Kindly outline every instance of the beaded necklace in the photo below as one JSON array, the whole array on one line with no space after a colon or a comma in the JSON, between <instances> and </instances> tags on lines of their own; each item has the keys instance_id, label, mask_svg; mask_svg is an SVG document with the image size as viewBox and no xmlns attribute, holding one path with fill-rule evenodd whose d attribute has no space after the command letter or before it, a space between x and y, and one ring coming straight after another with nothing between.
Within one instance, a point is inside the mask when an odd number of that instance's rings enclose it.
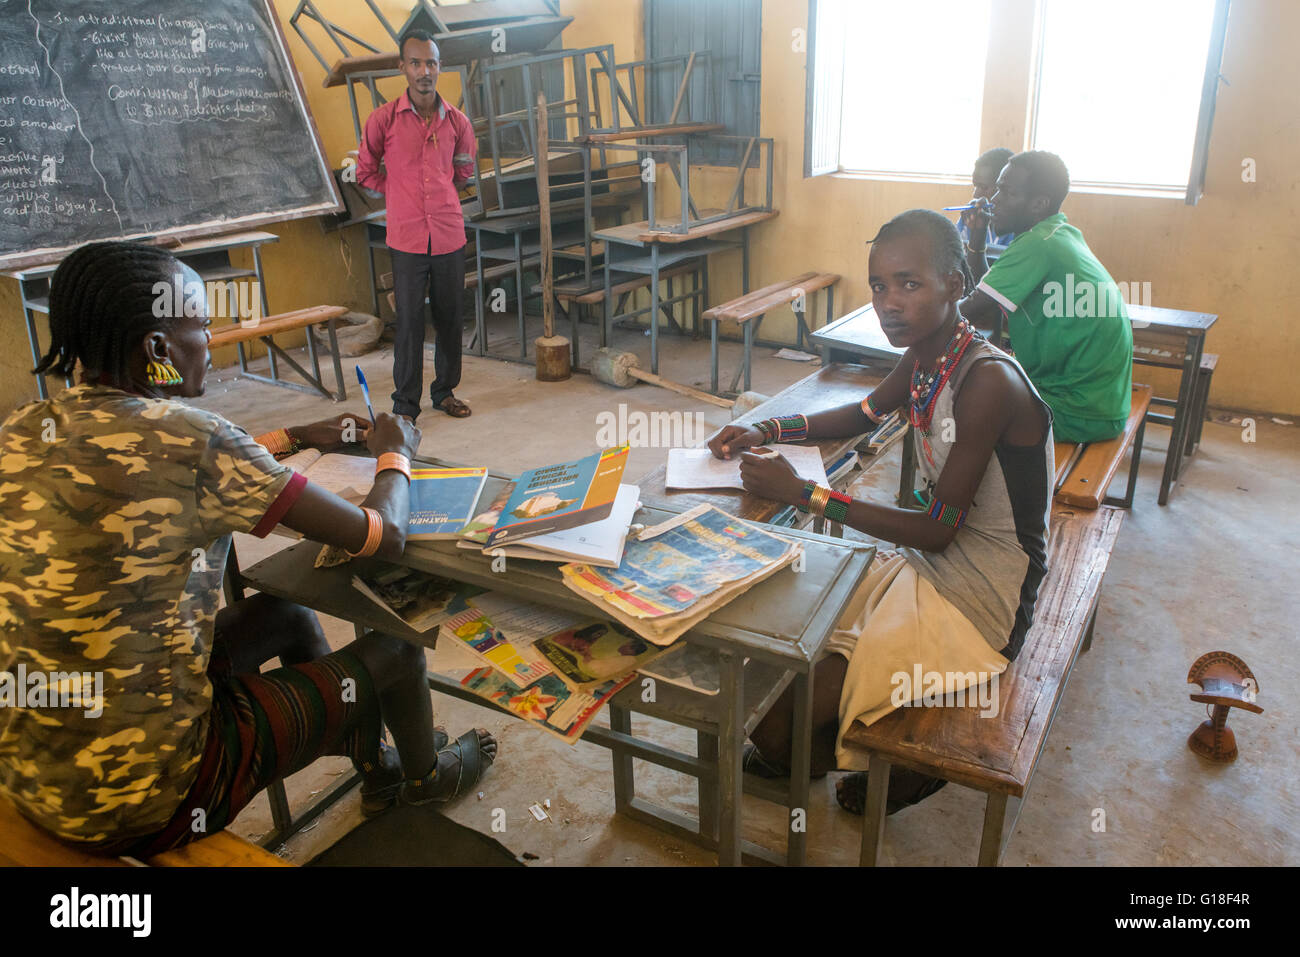
<instances>
[{"instance_id":1,"label":"beaded necklace","mask_svg":"<svg viewBox=\"0 0 1300 957\"><path fill-rule=\"evenodd\" d=\"M933 369L923 372L919 360L915 361L911 383L911 400L909 404L909 423L928 437L938 397L974 337L974 331L966 319L960 318L952 337L944 348L939 361Z\"/></svg>"}]
</instances>

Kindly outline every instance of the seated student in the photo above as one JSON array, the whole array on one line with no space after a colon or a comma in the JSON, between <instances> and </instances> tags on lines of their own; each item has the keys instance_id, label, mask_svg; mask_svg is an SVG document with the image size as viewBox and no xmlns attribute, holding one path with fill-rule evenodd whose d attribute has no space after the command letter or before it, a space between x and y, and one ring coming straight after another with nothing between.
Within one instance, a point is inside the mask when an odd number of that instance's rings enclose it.
<instances>
[{"instance_id":1,"label":"seated student","mask_svg":"<svg viewBox=\"0 0 1300 957\"><path fill-rule=\"evenodd\" d=\"M313 612L262 593L217 610L232 531L265 535L280 522L318 542L391 558L403 552L408 513L409 464L421 434L408 419L383 413L365 436L369 450L380 458L372 491L359 508L310 483L223 417L177 400L202 394L210 359L206 316L156 317L157 289L201 280L160 248L111 241L82 246L66 258L53 276L49 313L53 344L38 369L70 376L80 362L82 381L52 398L23 405L0 425L0 672L73 672L102 676L102 694L83 688L71 707L25 695L0 712L0 789L35 825L92 853L145 857L221 830L265 786L326 754L348 755L363 774L362 811L376 814L400 799L411 804L447 799L468 789L496 755L496 742L485 730L470 731L451 747L433 722L423 649L374 633L331 653ZM341 421L291 430L298 439L326 446L339 444ZM396 750L381 743L381 721L391 730ZM259 674L261 664L278 655L282 668Z\"/></svg>"},{"instance_id":2,"label":"seated student","mask_svg":"<svg viewBox=\"0 0 1300 957\"><path fill-rule=\"evenodd\" d=\"M897 366L864 401L823 412L724 428L708 445L720 459L741 453L743 486L750 492L826 516L901 547L898 555L880 556L852 599L813 674L813 772L864 769L867 758L843 746L843 734L856 719L869 725L904 702L894 699L900 675L911 677L915 668L945 675L945 693L969 686L969 672L981 682L1001 673L1018 652L1032 620L1038 587L1046 571L1046 542L1053 472L1052 416L1017 362L976 333L957 311L957 303L971 284L956 227L940 213L916 209L898 215L879 230L868 259L872 301L890 343L907 349ZM804 481L780 456L758 456L743 450L769 442L854 436L868 431L895 409L905 409L919 437L919 470L928 488L928 509L919 511L857 501ZM774 775L789 767L793 718L792 688L754 730L745 768ZM939 789L942 780L896 772L890 783L890 813ZM861 814L866 777L858 774L840 782L839 803Z\"/></svg>"},{"instance_id":3,"label":"seated student","mask_svg":"<svg viewBox=\"0 0 1300 957\"><path fill-rule=\"evenodd\" d=\"M1132 330L1117 285L1088 247L1081 233L1059 210L1069 190L1068 170L1058 156L1040 150L1012 156L999 176L993 200L992 227L995 232L1015 232L1016 239L986 273L972 272L979 286L958 305L963 316L979 328L1000 327L1000 316L1005 314L1014 354L1054 413L1054 435L1059 442L1087 442L1111 439L1123 432L1130 410L1133 350Z\"/></svg>"},{"instance_id":4,"label":"seated student","mask_svg":"<svg viewBox=\"0 0 1300 957\"><path fill-rule=\"evenodd\" d=\"M1014 239L1015 233L995 234L991 224L991 217L985 205L960 213L957 228L966 252L966 258L973 275L982 276L990 264L996 261ZM973 201L989 203L996 189L997 179L1006 162L1014 155L1011 149L999 147L987 150L977 158L972 174Z\"/></svg>"}]
</instances>

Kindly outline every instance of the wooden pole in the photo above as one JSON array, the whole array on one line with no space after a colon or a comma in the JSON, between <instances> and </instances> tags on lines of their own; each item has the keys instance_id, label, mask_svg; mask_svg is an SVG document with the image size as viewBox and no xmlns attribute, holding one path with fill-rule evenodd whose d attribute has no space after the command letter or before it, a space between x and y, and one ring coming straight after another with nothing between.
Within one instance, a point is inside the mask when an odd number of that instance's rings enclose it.
<instances>
[{"instance_id":1,"label":"wooden pole","mask_svg":"<svg viewBox=\"0 0 1300 957\"><path fill-rule=\"evenodd\" d=\"M553 281L553 249L550 211L547 112L547 104L544 92L539 91L537 101L538 118L536 172L540 212L540 263L542 288L544 336L535 340L536 378L541 381L558 381L571 378L569 339L555 335Z\"/></svg>"}]
</instances>

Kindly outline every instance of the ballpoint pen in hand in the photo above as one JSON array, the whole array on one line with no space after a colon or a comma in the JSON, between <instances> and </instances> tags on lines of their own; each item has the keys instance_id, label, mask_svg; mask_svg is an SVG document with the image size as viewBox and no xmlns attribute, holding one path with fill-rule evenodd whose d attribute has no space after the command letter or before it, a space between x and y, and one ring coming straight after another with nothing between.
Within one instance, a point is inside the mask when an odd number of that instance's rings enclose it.
<instances>
[{"instance_id":1,"label":"ballpoint pen in hand","mask_svg":"<svg viewBox=\"0 0 1300 957\"><path fill-rule=\"evenodd\" d=\"M372 428L375 427L375 417L368 388L368 385L360 366L356 364L355 369L360 386L365 400L372 424Z\"/></svg>"}]
</instances>

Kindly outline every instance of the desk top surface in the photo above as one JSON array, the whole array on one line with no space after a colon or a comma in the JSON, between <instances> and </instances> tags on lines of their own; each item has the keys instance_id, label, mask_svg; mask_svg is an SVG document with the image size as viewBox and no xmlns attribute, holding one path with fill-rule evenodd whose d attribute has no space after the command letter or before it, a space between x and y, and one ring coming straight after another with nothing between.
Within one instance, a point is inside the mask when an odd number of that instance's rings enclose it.
<instances>
[{"instance_id":1,"label":"desk top surface","mask_svg":"<svg viewBox=\"0 0 1300 957\"><path fill-rule=\"evenodd\" d=\"M815 412L862 400L879 378L862 367L849 364L837 364L823 367L788 388L741 418L747 423L778 415ZM642 502L679 512L703 503L713 505L743 519L760 522L770 522L785 506L741 490L669 491L666 487L666 464L647 474L639 482ZM824 464L830 465L860 441L862 436L806 443L819 446Z\"/></svg>"}]
</instances>

